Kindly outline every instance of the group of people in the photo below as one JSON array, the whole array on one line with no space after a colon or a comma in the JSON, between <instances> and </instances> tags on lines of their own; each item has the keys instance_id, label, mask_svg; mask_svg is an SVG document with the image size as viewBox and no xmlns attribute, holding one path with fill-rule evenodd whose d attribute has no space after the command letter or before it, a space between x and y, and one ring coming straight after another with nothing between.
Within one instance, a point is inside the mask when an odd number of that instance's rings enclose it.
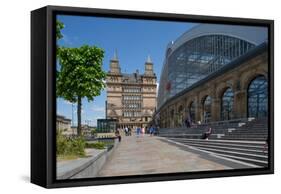
<instances>
[{"instance_id":1,"label":"group of people","mask_svg":"<svg viewBox=\"0 0 281 194\"><path fill-rule=\"evenodd\" d=\"M131 136L131 128L129 127L125 127L124 132L125 132L125 136Z\"/></svg>"},{"instance_id":2,"label":"group of people","mask_svg":"<svg viewBox=\"0 0 281 194\"><path fill-rule=\"evenodd\" d=\"M145 134L149 134L150 136L157 135L158 133L158 128L155 126L151 125L150 127L144 127L146 128L142 127L143 128L139 127L137 127L136 126L135 131L138 138L141 134L143 136ZM126 137L127 136L131 136L132 134L132 129L130 127L126 127L123 129L117 128L115 131L115 135L118 139L120 143L121 139L121 134L123 130L124 132Z\"/></svg>"},{"instance_id":3,"label":"group of people","mask_svg":"<svg viewBox=\"0 0 281 194\"><path fill-rule=\"evenodd\" d=\"M152 125L148 128L149 127L143 128L145 127L140 128L142 127L137 127L136 132L137 136L141 135L142 133L142 135L146 134L150 134L150 136L156 135L157 133L157 127L156 127Z\"/></svg>"}]
</instances>

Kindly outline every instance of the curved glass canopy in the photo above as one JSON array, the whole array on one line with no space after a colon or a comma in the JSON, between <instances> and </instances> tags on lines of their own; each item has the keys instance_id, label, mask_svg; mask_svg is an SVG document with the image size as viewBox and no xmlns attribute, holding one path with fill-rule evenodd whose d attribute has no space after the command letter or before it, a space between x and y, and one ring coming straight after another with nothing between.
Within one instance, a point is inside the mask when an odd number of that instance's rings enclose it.
<instances>
[{"instance_id":1,"label":"curved glass canopy","mask_svg":"<svg viewBox=\"0 0 281 194\"><path fill-rule=\"evenodd\" d=\"M166 100L200 80L212 73L216 71L223 66L229 63L238 57L246 53L256 45L238 38L225 35L205 35L190 40L186 42L172 52L172 51L168 49L167 52L166 60L162 71L158 96L158 107L160 107Z\"/></svg>"}]
</instances>

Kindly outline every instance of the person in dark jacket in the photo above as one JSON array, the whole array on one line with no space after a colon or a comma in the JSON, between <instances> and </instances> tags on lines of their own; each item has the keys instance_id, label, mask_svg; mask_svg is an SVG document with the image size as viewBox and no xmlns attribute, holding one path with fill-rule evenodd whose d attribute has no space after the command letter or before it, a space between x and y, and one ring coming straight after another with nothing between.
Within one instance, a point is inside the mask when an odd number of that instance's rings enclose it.
<instances>
[{"instance_id":1,"label":"person in dark jacket","mask_svg":"<svg viewBox=\"0 0 281 194\"><path fill-rule=\"evenodd\" d=\"M212 132L212 128L210 126L209 129L205 132L203 133L202 138L203 139L208 140L208 139L210 136Z\"/></svg>"},{"instance_id":2,"label":"person in dark jacket","mask_svg":"<svg viewBox=\"0 0 281 194\"><path fill-rule=\"evenodd\" d=\"M116 129L115 134L115 135L118 139L119 142L121 142L121 135L119 129Z\"/></svg>"}]
</instances>

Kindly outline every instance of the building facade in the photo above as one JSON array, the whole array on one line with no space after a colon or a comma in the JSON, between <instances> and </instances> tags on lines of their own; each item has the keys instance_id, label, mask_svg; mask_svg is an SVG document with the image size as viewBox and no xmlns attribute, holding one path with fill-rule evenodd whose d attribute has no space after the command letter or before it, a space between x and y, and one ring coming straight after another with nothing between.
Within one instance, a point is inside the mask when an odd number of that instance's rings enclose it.
<instances>
[{"instance_id":1,"label":"building facade","mask_svg":"<svg viewBox=\"0 0 281 194\"><path fill-rule=\"evenodd\" d=\"M156 107L156 97L157 83L156 85L157 78L153 70L153 63L149 55L144 65L145 69L144 74L140 74L138 70L134 73L128 74L122 73L117 55L115 53L113 58L110 61L110 69L107 75L106 84L107 93L106 108L106 119L116 119L118 124L118 128L123 128L128 127L132 128L141 127L146 127L151 120Z\"/></svg>"},{"instance_id":2,"label":"building facade","mask_svg":"<svg viewBox=\"0 0 281 194\"><path fill-rule=\"evenodd\" d=\"M170 127L178 127L183 126L184 120L188 119L194 123L203 123L252 117L267 117L268 110L268 56L267 35L266 28L256 27L217 25L202 24L189 31L184 34L176 41L168 45L166 53L166 57L162 71L161 76L158 97L158 104L155 118L163 128Z\"/></svg>"},{"instance_id":3,"label":"building facade","mask_svg":"<svg viewBox=\"0 0 281 194\"><path fill-rule=\"evenodd\" d=\"M70 134L72 133L71 126L71 119L69 119L61 115L57 115L56 120L56 126L57 130L59 130L64 134Z\"/></svg>"}]
</instances>

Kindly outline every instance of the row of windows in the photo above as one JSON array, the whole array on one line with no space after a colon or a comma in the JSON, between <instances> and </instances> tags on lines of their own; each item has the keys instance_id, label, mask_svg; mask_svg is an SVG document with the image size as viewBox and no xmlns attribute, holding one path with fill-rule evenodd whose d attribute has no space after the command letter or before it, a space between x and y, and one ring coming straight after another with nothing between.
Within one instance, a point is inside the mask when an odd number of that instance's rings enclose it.
<instances>
[{"instance_id":1,"label":"row of windows","mask_svg":"<svg viewBox=\"0 0 281 194\"><path fill-rule=\"evenodd\" d=\"M247 92L247 117L263 117L267 116L268 112L268 87L266 78L261 75L251 81L248 87ZM234 94L232 88L227 88L221 97L220 112L220 120L229 120L234 118L233 110L234 98ZM203 122L209 122L212 116L211 109L212 103L212 99L210 96L206 96L202 101L203 113ZM189 105L188 110L189 118L191 121L195 121L195 102L193 102ZM174 115L174 110L171 110L170 115L172 118ZM179 109L179 113L181 113L183 108L181 106Z\"/></svg>"},{"instance_id":2,"label":"row of windows","mask_svg":"<svg viewBox=\"0 0 281 194\"><path fill-rule=\"evenodd\" d=\"M111 77L110 80L112 82L118 82L118 78L114 77Z\"/></svg>"},{"instance_id":3,"label":"row of windows","mask_svg":"<svg viewBox=\"0 0 281 194\"><path fill-rule=\"evenodd\" d=\"M247 92L247 116L250 117L263 117L267 116L268 110L268 105L267 107L268 102L267 81L265 77L261 75L261 76L256 77L254 80L253 79L249 85ZM228 87L222 96L221 101L221 120L228 120L233 118L234 117L233 112L234 94L232 89ZM204 101L203 104L203 117L205 122L209 122L211 117L211 97L207 96Z\"/></svg>"},{"instance_id":4,"label":"row of windows","mask_svg":"<svg viewBox=\"0 0 281 194\"><path fill-rule=\"evenodd\" d=\"M146 79L146 82L149 83L153 84L154 82L154 80L152 79Z\"/></svg>"},{"instance_id":5,"label":"row of windows","mask_svg":"<svg viewBox=\"0 0 281 194\"><path fill-rule=\"evenodd\" d=\"M123 101L126 100L142 100L142 97L139 95L133 95L135 96L129 95L131 96L124 95L123 97Z\"/></svg>"},{"instance_id":6,"label":"row of windows","mask_svg":"<svg viewBox=\"0 0 281 194\"><path fill-rule=\"evenodd\" d=\"M136 93L137 93L141 92L141 88L123 88L123 92Z\"/></svg>"},{"instance_id":7,"label":"row of windows","mask_svg":"<svg viewBox=\"0 0 281 194\"><path fill-rule=\"evenodd\" d=\"M140 93L142 92L141 88L123 88L123 92L130 93ZM120 87L118 86L108 86L108 89L112 89L114 91L118 89L118 91ZM145 87L144 89L148 90L149 91L154 91L154 88L152 87Z\"/></svg>"},{"instance_id":8,"label":"row of windows","mask_svg":"<svg viewBox=\"0 0 281 194\"><path fill-rule=\"evenodd\" d=\"M135 109L140 109L141 107L141 103L134 103L132 104L128 103L124 103L123 106L124 108Z\"/></svg>"},{"instance_id":9,"label":"row of windows","mask_svg":"<svg viewBox=\"0 0 281 194\"><path fill-rule=\"evenodd\" d=\"M154 91L154 88L152 87L146 87L148 88L144 88L149 91Z\"/></svg>"},{"instance_id":10,"label":"row of windows","mask_svg":"<svg viewBox=\"0 0 281 194\"><path fill-rule=\"evenodd\" d=\"M127 112L123 112L123 116L126 117L140 117L142 115L141 112L129 111L125 111Z\"/></svg>"},{"instance_id":11,"label":"row of windows","mask_svg":"<svg viewBox=\"0 0 281 194\"><path fill-rule=\"evenodd\" d=\"M115 92L115 90L121 88L117 86L110 87L112 86L108 86L108 89L113 89Z\"/></svg>"}]
</instances>

